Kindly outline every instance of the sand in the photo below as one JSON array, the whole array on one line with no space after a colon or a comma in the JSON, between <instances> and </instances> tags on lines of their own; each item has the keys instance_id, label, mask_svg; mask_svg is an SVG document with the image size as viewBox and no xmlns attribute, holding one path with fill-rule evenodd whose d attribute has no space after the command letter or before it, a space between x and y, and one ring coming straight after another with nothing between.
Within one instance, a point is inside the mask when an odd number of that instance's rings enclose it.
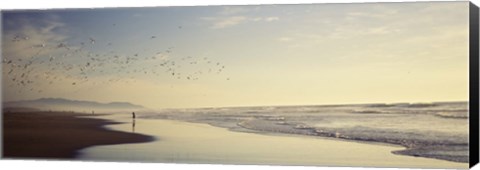
<instances>
[{"instance_id":1,"label":"sand","mask_svg":"<svg viewBox=\"0 0 480 170\"><path fill-rule=\"evenodd\" d=\"M271 135L230 131L230 130L199 123L194 123L171 120L151 119L137 119L133 122L130 115L112 115L90 116L85 114L67 113L32 112L28 113L7 113L3 114L4 122L4 158L39 159L57 159L107 161L195 163L276 165L345 166L380 167L440 168L468 169L468 164L425 158L398 155L392 154L392 151L404 149L404 147L374 143L362 143L318 137L310 137L286 135Z\"/></svg>"},{"instance_id":2,"label":"sand","mask_svg":"<svg viewBox=\"0 0 480 170\"><path fill-rule=\"evenodd\" d=\"M126 123L122 124L108 125L109 129L153 135L160 140L147 143L103 146L94 146L81 150L78 159L84 160L105 161L165 162L180 163L235 164L280 165L340 166L385 167L432 168L444 168L467 169L469 164L434 159L408 156L392 154L392 151L405 149L404 147L393 145L385 145L377 143L363 143L319 137L261 134L229 131L228 129L211 126L206 124L157 119L138 119L134 122L127 116L110 115L102 118Z\"/></svg>"},{"instance_id":3,"label":"sand","mask_svg":"<svg viewBox=\"0 0 480 170\"><path fill-rule=\"evenodd\" d=\"M143 142L148 142L154 139L150 136L110 130L103 128L104 125L108 125L115 124L115 122L93 118L96 116L88 116L85 114L66 112L40 112L30 112L4 113L3 118L3 158L40 159L66 159L75 158L78 150L91 146Z\"/></svg>"}]
</instances>

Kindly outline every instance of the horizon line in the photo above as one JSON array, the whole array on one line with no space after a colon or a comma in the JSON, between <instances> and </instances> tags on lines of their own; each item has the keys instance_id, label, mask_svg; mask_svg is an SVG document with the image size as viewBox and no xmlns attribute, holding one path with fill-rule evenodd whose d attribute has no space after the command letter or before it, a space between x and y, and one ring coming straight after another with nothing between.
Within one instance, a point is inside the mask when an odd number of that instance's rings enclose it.
<instances>
[{"instance_id":1,"label":"horizon line","mask_svg":"<svg viewBox=\"0 0 480 170\"><path fill-rule=\"evenodd\" d=\"M96 102L102 104L119 103L128 103L134 105L139 105L146 109L152 110L173 109L194 109L217 108L231 108L254 107L283 107L306 106L328 106L351 105L360 105L383 104L387 105L400 104L427 104L442 103L469 102L469 100L449 100L427 101L422 101L408 102L404 101L390 102L367 102L363 103L359 102L349 103L334 103L312 104L284 104L262 105L240 105L218 106L210 106L188 107L171 107L153 108L147 107L143 104L139 104L126 101L116 101L104 102L92 100L71 99L67 98L55 97L41 97L34 99L27 99L11 101L2 101L2 105L7 102L12 102L31 101L43 99L60 99L69 100L75 102Z\"/></svg>"}]
</instances>

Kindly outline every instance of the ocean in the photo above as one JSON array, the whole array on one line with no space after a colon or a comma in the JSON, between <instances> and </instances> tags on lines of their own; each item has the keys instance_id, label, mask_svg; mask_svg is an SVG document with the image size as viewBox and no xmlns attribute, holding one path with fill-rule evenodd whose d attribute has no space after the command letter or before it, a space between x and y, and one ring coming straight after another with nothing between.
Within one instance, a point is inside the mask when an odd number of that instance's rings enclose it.
<instances>
[{"instance_id":1,"label":"ocean","mask_svg":"<svg viewBox=\"0 0 480 170\"><path fill-rule=\"evenodd\" d=\"M400 145L407 149L392 151L396 154L438 159L456 162L467 163L469 156L469 146L468 139L469 135L468 102L437 102L435 103L411 103L377 104L331 105L285 106L239 107L211 108L183 109L167 109L146 114L142 114L140 118L153 119L167 119L209 124L210 125L225 128L234 131L271 134L317 136L362 142L373 142Z\"/></svg>"}]
</instances>

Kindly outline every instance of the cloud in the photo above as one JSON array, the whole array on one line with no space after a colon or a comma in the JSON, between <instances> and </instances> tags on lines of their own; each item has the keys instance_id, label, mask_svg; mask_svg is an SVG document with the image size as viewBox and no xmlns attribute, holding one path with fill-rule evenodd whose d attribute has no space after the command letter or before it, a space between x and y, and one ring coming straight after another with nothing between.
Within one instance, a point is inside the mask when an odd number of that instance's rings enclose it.
<instances>
[{"instance_id":1,"label":"cloud","mask_svg":"<svg viewBox=\"0 0 480 170\"><path fill-rule=\"evenodd\" d=\"M281 19L278 17L254 17L256 18L251 18L248 20L258 22L260 21L269 22L277 21Z\"/></svg>"},{"instance_id":2,"label":"cloud","mask_svg":"<svg viewBox=\"0 0 480 170\"><path fill-rule=\"evenodd\" d=\"M50 17L41 19L35 18L16 18L8 21L15 21L18 26L15 26L8 28L10 26L4 26L8 29L4 29L4 33L2 39L3 57L10 57L21 58L30 57L52 53L56 50L56 46L60 43L66 40L68 37L67 35L63 34L59 30L65 29L65 24L59 21L57 17Z\"/></svg>"},{"instance_id":3,"label":"cloud","mask_svg":"<svg viewBox=\"0 0 480 170\"><path fill-rule=\"evenodd\" d=\"M257 22L257 21L261 21L264 19L261 17L255 17L257 18L252 18L249 20Z\"/></svg>"},{"instance_id":4,"label":"cloud","mask_svg":"<svg viewBox=\"0 0 480 170\"><path fill-rule=\"evenodd\" d=\"M402 31L400 29L384 26L380 26L382 27L376 27L368 29L369 30L365 32L365 34L370 35L384 35L398 33Z\"/></svg>"},{"instance_id":5,"label":"cloud","mask_svg":"<svg viewBox=\"0 0 480 170\"><path fill-rule=\"evenodd\" d=\"M227 6L228 7L224 7L222 11L221 10L219 14L224 15L235 15L240 13L244 13L249 11L249 9L241 7L237 7Z\"/></svg>"},{"instance_id":6,"label":"cloud","mask_svg":"<svg viewBox=\"0 0 480 170\"><path fill-rule=\"evenodd\" d=\"M380 13L364 12L350 12L346 14L349 17L362 18L360 17L369 18L385 19L387 18L393 14L395 13Z\"/></svg>"},{"instance_id":7,"label":"cloud","mask_svg":"<svg viewBox=\"0 0 480 170\"><path fill-rule=\"evenodd\" d=\"M292 41L292 38L288 37L281 37L277 39L278 41L283 42L287 42Z\"/></svg>"},{"instance_id":8,"label":"cloud","mask_svg":"<svg viewBox=\"0 0 480 170\"><path fill-rule=\"evenodd\" d=\"M234 26L247 21L247 17L243 16L232 16L234 17L230 17L222 19L221 19L215 22L211 28L215 29L219 29L229 27Z\"/></svg>"},{"instance_id":9,"label":"cloud","mask_svg":"<svg viewBox=\"0 0 480 170\"><path fill-rule=\"evenodd\" d=\"M216 29L220 29L235 26L243 23L254 22L272 22L280 20L280 18L278 17L257 17L251 18L253 17L239 16L232 16L230 17L223 17L219 18L211 17L205 17L201 19L205 20L212 21L214 22L211 28Z\"/></svg>"},{"instance_id":10,"label":"cloud","mask_svg":"<svg viewBox=\"0 0 480 170\"><path fill-rule=\"evenodd\" d=\"M268 17L263 19L268 22L277 21L279 20L279 17Z\"/></svg>"},{"instance_id":11,"label":"cloud","mask_svg":"<svg viewBox=\"0 0 480 170\"><path fill-rule=\"evenodd\" d=\"M170 60L171 56L169 54L165 53L157 53L154 57L154 58L159 60L164 61Z\"/></svg>"}]
</instances>

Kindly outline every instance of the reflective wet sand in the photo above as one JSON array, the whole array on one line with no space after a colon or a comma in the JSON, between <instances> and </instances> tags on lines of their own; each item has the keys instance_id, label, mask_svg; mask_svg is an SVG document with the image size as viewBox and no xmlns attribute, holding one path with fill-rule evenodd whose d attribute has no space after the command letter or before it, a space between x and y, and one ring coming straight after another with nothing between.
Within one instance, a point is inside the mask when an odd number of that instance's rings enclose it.
<instances>
[{"instance_id":1,"label":"reflective wet sand","mask_svg":"<svg viewBox=\"0 0 480 170\"><path fill-rule=\"evenodd\" d=\"M468 168L468 164L433 159L412 157L392 154L391 151L403 149L401 147L388 145L354 142L316 137L311 137L283 135L271 135L235 132L229 130L204 124L167 120L151 119L136 119L134 123L130 117L114 115L105 118L126 123L107 126L111 129L145 134L155 136L158 140L149 143L96 146L81 150L79 159L86 160L111 161L157 162L186 163L246 164L291 165L343 166L386 167L446 168Z\"/></svg>"}]
</instances>

